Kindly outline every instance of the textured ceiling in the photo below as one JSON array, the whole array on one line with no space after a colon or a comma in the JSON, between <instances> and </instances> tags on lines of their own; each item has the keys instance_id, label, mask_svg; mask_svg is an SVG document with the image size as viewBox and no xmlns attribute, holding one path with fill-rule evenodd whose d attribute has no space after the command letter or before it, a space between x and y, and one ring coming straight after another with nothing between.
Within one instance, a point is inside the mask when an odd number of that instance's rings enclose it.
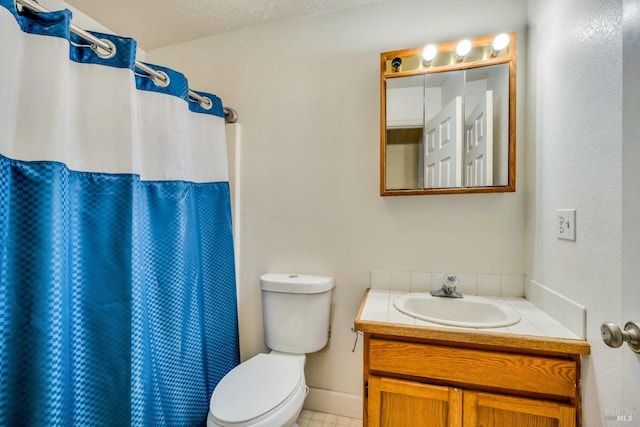
<instances>
[{"instance_id":1,"label":"textured ceiling","mask_svg":"<svg viewBox=\"0 0 640 427\"><path fill-rule=\"evenodd\" d=\"M85 0L64 0L69 4L120 35L135 38L142 49L147 50L217 34L273 22L335 11L369 3L374 3L382 0L111 0L107 1Z\"/></svg>"}]
</instances>

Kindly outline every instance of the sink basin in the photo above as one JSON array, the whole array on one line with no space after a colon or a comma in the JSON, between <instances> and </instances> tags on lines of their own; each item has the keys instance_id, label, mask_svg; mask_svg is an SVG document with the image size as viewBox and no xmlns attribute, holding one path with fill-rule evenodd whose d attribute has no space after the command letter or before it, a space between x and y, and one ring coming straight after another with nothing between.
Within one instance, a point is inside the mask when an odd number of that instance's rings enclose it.
<instances>
[{"instance_id":1,"label":"sink basin","mask_svg":"<svg viewBox=\"0 0 640 427\"><path fill-rule=\"evenodd\" d=\"M513 308L503 303L477 296L464 296L464 298L457 298L435 297L427 293L411 293L399 297L394 300L394 305L396 309L410 316L430 322L451 326L475 328L493 328L509 326L520 322L520 316Z\"/></svg>"}]
</instances>

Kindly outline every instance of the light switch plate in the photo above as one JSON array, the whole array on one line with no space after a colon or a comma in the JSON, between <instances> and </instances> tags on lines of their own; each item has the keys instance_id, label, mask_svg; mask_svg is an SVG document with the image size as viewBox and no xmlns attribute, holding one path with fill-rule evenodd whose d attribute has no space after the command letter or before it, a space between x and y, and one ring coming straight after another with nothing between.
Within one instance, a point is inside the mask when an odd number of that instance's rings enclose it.
<instances>
[{"instance_id":1,"label":"light switch plate","mask_svg":"<svg viewBox=\"0 0 640 427\"><path fill-rule=\"evenodd\" d=\"M575 241L576 239L576 209L557 209L557 238L566 240Z\"/></svg>"}]
</instances>

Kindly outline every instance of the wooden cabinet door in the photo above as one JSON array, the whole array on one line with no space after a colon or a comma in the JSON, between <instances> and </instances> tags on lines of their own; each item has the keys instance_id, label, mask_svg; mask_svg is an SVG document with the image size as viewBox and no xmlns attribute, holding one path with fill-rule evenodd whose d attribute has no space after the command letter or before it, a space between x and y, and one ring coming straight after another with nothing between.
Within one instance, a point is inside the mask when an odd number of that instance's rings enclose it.
<instances>
[{"instance_id":1,"label":"wooden cabinet door","mask_svg":"<svg viewBox=\"0 0 640 427\"><path fill-rule=\"evenodd\" d=\"M462 391L451 387L436 386L407 381L375 376L369 376L368 397L368 427L462 427Z\"/></svg>"},{"instance_id":2,"label":"wooden cabinet door","mask_svg":"<svg viewBox=\"0 0 640 427\"><path fill-rule=\"evenodd\" d=\"M572 406L554 402L523 398L511 397L479 392L465 391L464 395L463 422L465 427L511 427L515 426L526 427L576 427L576 409Z\"/></svg>"}]
</instances>

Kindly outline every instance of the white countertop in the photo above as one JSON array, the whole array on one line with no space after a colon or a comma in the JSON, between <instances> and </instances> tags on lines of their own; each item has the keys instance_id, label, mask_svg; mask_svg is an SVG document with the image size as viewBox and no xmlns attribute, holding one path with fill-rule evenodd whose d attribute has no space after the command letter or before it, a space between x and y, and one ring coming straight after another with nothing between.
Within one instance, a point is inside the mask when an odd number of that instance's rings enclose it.
<instances>
[{"instance_id":1,"label":"white countertop","mask_svg":"<svg viewBox=\"0 0 640 427\"><path fill-rule=\"evenodd\" d=\"M425 321L407 315L397 310L393 304L394 299L409 292L381 289L370 289L360 316L360 320L367 321L385 322L403 325L425 326L443 328L452 328L458 330L475 330L485 332L495 332L542 337L568 339L583 339L538 308L532 303L524 298L514 297L502 297L488 296L484 298L505 303L513 308L520 314L521 320L516 324L508 327L492 328L463 328L443 325Z\"/></svg>"}]
</instances>

